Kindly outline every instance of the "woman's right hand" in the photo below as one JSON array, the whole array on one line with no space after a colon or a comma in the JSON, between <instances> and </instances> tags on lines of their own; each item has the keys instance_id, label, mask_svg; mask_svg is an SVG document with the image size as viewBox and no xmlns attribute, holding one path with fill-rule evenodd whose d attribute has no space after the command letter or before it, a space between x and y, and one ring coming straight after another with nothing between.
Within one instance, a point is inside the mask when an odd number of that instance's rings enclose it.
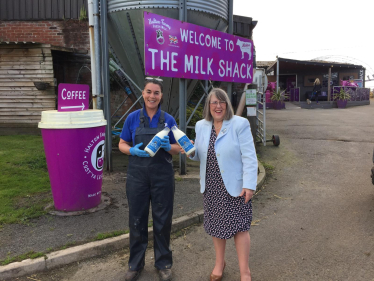
<instances>
[{"instance_id":1,"label":"woman's right hand","mask_svg":"<svg viewBox=\"0 0 374 281\"><path fill-rule=\"evenodd\" d=\"M139 149L140 145L141 147L143 143L140 143L136 145L135 146L130 148L130 154L134 156L143 157L150 157L150 156L146 151Z\"/></svg>"},{"instance_id":2,"label":"woman's right hand","mask_svg":"<svg viewBox=\"0 0 374 281\"><path fill-rule=\"evenodd\" d=\"M180 150L181 155L182 154L185 154L185 152L181 146L179 146Z\"/></svg>"},{"instance_id":3,"label":"woman's right hand","mask_svg":"<svg viewBox=\"0 0 374 281\"><path fill-rule=\"evenodd\" d=\"M190 158L194 157L195 153L196 152L192 152L188 157ZM180 147L181 153L181 154L185 154L185 151L181 148L183 147ZM194 141L192 140L190 140L193 145L194 145Z\"/></svg>"}]
</instances>

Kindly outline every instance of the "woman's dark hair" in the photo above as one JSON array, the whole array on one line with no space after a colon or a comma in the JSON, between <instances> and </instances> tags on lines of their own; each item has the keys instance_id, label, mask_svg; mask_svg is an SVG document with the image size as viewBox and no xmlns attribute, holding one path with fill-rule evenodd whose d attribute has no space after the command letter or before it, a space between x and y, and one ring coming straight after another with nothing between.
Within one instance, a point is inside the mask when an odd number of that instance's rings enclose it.
<instances>
[{"instance_id":1,"label":"woman's dark hair","mask_svg":"<svg viewBox=\"0 0 374 281\"><path fill-rule=\"evenodd\" d=\"M145 78L144 89L147 84L152 83L160 86L161 92L162 94L163 92L163 80L159 78L147 77Z\"/></svg>"}]
</instances>

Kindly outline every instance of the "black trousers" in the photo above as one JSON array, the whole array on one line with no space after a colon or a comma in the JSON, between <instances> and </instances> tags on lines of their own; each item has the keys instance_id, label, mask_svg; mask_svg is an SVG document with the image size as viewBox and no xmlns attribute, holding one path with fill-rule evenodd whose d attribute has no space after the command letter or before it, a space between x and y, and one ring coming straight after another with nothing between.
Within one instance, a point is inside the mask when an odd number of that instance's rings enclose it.
<instances>
[{"instance_id":1,"label":"black trousers","mask_svg":"<svg viewBox=\"0 0 374 281\"><path fill-rule=\"evenodd\" d=\"M318 99L321 92L320 91L316 91L315 94L315 101L318 102Z\"/></svg>"},{"instance_id":2,"label":"black trousers","mask_svg":"<svg viewBox=\"0 0 374 281\"><path fill-rule=\"evenodd\" d=\"M172 165L158 164L151 164L150 166L136 165L131 164L128 168L126 191L129 206L130 250L129 268L132 270L138 270L144 267L144 262L145 254L148 242L148 219L150 202L152 206L153 228L155 267L159 269L172 268L172 252L170 248L170 237L172 221L174 193L175 188L174 181L174 174Z\"/></svg>"}]
</instances>

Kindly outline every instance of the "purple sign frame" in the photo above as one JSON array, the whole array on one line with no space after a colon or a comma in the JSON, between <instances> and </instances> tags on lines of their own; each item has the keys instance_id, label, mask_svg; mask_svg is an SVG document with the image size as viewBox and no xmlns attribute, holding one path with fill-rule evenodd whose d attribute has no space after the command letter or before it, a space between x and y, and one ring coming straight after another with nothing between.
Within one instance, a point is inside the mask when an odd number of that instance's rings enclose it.
<instances>
[{"instance_id":1,"label":"purple sign frame","mask_svg":"<svg viewBox=\"0 0 374 281\"><path fill-rule=\"evenodd\" d=\"M58 86L58 112L71 111L80 111L88 109L89 105L89 85L79 84L70 84L60 83Z\"/></svg>"},{"instance_id":2,"label":"purple sign frame","mask_svg":"<svg viewBox=\"0 0 374 281\"><path fill-rule=\"evenodd\" d=\"M148 12L144 12L144 35L145 69L146 75L192 79L205 80L221 81L243 83L252 83L253 79L253 41L248 39L221 32L200 26L154 14Z\"/></svg>"}]
</instances>

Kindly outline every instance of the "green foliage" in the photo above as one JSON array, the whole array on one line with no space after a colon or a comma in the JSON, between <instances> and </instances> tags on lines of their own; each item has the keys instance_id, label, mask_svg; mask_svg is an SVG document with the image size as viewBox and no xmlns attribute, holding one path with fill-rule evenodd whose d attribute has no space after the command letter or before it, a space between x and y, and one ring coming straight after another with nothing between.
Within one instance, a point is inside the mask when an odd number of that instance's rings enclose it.
<instances>
[{"instance_id":1,"label":"green foliage","mask_svg":"<svg viewBox=\"0 0 374 281\"><path fill-rule=\"evenodd\" d=\"M286 90L281 91L279 88L278 90L274 90L273 93L272 97L271 98L272 101L284 101L285 99L288 95L286 94Z\"/></svg>"},{"instance_id":2,"label":"green foliage","mask_svg":"<svg viewBox=\"0 0 374 281\"><path fill-rule=\"evenodd\" d=\"M41 136L0 136L0 168L1 172L0 199L0 226L9 223L26 223L30 218L34 218L45 214L44 208L52 199L43 145Z\"/></svg>"},{"instance_id":3,"label":"green foliage","mask_svg":"<svg viewBox=\"0 0 374 281\"><path fill-rule=\"evenodd\" d=\"M118 147L120 140L120 136L118 135L119 136L112 137L112 147L114 147L118 148Z\"/></svg>"},{"instance_id":4,"label":"green foliage","mask_svg":"<svg viewBox=\"0 0 374 281\"><path fill-rule=\"evenodd\" d=\"M345 100L349 101L351 98L350 94L349 94L343 87L341 88L339 93L334 93L334 100L340 100L345 101Z\"/></svg>"},{"instance_id":5,"label":"green foliage","mask_svg":"<svg viewBox=\"0 0 374 281\"><path fill-rule=\"evenodd\" d=\"M266 171L272 171L276 168L275 167L269 164L262 162L261 162L263 165Z\"/></svg>"},{"instance_id":6,"label":"green foliage","mask_svg":"<svg viewBox=\"0 0 374 281\"><path fill-rule=\"evenodd\" d=\"M81 6L79 17L79 20L82 21L82 20L86 20L88 19L87 16L87 11L86 11L84 6Z\"/></svg>"},{"instance_id":7,"label":"green foliage","mask_svg":"<svg viewBox=\"0 0 374 281\"><path fill-rule=\"evenodd\" d=\"M59 250L63 250L77 245L77 243L73 241L74 242L69 242L64 245L62 247L61 246Z\"/></svg>"},{"instance_id":8,"label":"green foliage","mask_svg":"<svg viewBox=\"0 0 374 281\"><path fill-rule=\"evenodd\" d=\"M7 257L7 258L1 261L0 262L1 265L4 266L13 262L19 262L26 259L34 259L45 256L44 253L40 252L38 252L30 251L30 252L20 255L12 257L8 256Z\"/></svg>"},{"instance_id":9,"label":"green foliage","mask_svg":"<svg viewBox=\"0 0 374 281\"><path fill-rule=\"evenodd\" d=\"M189 126L195 126L195 125L198 121L203 119L203 108L204 108L202 104L200 104L198 108L196 110L193 116L188 125ZM194 140L196 136L195 131L196 130L191 129L187 129L187 135L190 139ZM188 107L186 109L187 120L188 120L192 113L194 109L195 108Z\"/></svg>"},{"instance_id":10,"label":"green foliage","mask_svg":"<svg viewBox=\"0 0 374 281\"><path fill-rule=\"evenodd\" d=\"M128 230L122 231L122 230L120 231L116 231L104 233L101 233L97 234L97 235L94 240L103 240L105 239L119 236L123 234L129 233L129 231Z\"/></svg>"},{"instance_id":11,"label":"green foliage","mask_svg":"<svg viewBox=\"0 0 374 281\"><path fill-rule=\"evenodd\" d=\"M195 126L195 125L198 121L203 119L203 106L201 103L196 110L193 116L188 125L189 126ZM186 134L189 139L194 140L196 136L195 130L193 129L187 129L187 130ZM195 107L187 106L186 111L186 121L189 119ZM176 119L177 124L179 124L179 118Z\"/></svg>"}]
</instances>

